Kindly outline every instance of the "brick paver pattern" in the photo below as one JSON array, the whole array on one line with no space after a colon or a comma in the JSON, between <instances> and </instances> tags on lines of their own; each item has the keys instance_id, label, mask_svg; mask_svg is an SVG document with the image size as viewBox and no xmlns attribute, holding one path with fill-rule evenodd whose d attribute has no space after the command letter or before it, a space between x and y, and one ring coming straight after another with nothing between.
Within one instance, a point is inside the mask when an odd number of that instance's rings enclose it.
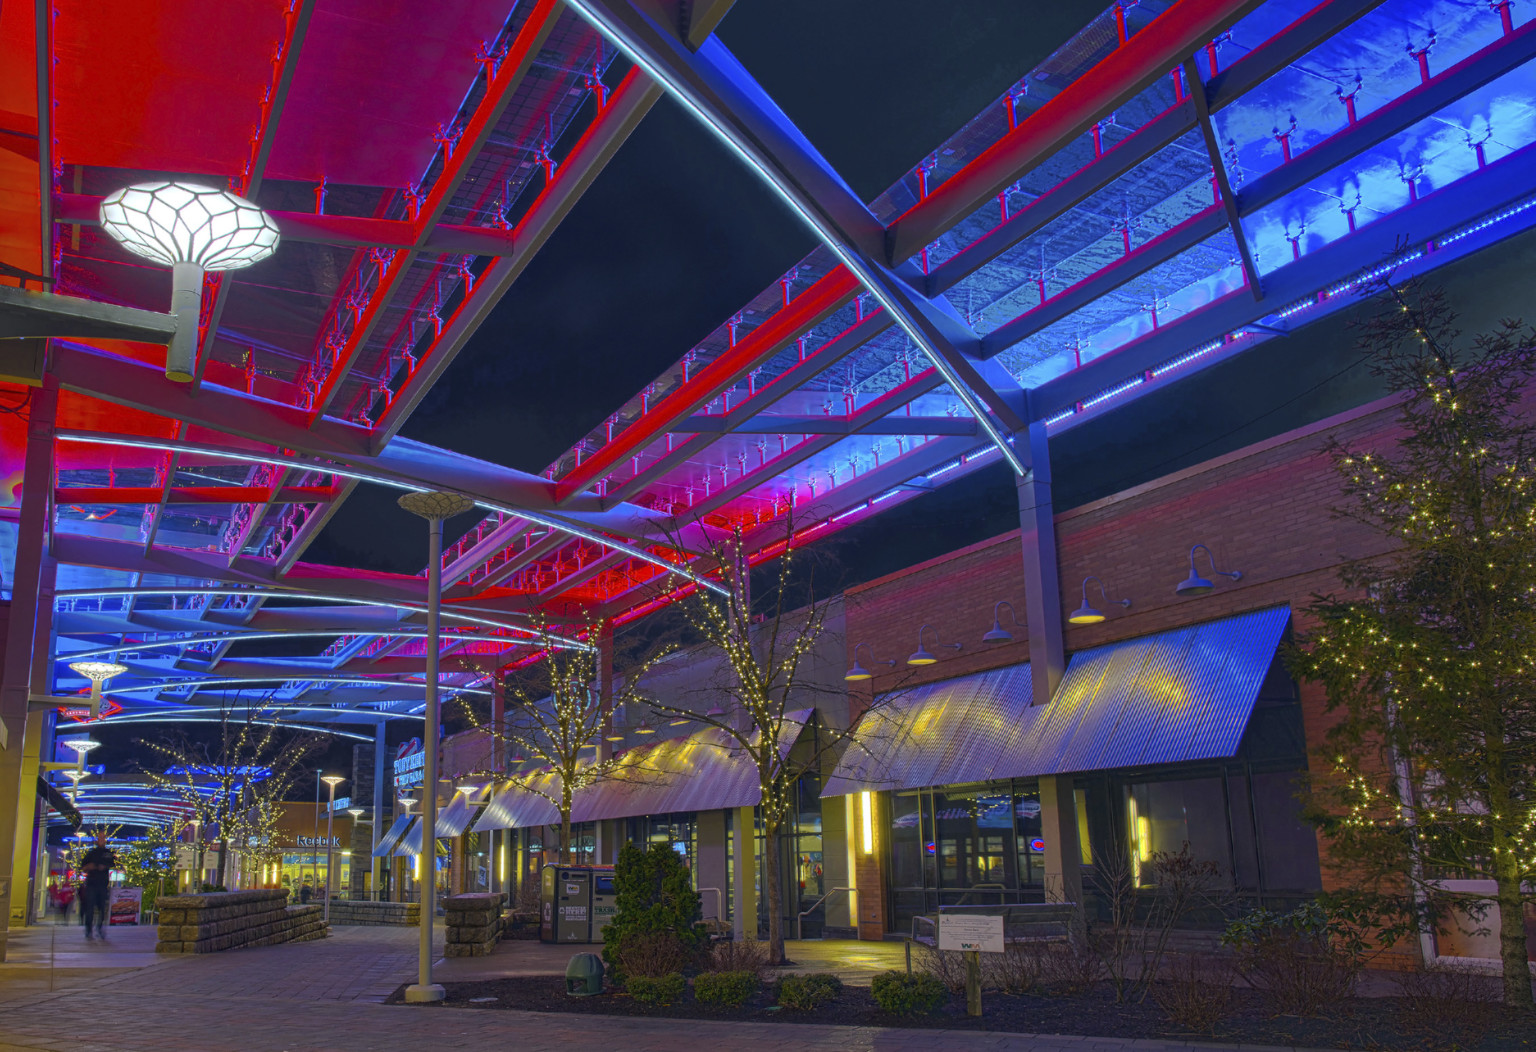
<instances>
[{"instance_id":1,"label":"brick paver pattern","mask_svg":"<svg viewBox=\"0 0 1536 1052\"><path fill-rule=\"evenodd\" d=\"M382 1003L399 984L414 980L416 930L395 928L336 928L331 939L162 960L146 967L115 971L96 978L78 976L51 991L0 977L0 1051L115 1052L414 1052L445 1049L517 1048L521 1052L613 1052L677 1052L680 1038L691 1046L762 1052L792 1049L820 1052L963 1052L1000 1049L1015 1052L1220 1051L1238 1046L1092 1038L769 1023L735 1023L530 1013L462 1008L389 1006Z\"/></svg>"}]
</instances>

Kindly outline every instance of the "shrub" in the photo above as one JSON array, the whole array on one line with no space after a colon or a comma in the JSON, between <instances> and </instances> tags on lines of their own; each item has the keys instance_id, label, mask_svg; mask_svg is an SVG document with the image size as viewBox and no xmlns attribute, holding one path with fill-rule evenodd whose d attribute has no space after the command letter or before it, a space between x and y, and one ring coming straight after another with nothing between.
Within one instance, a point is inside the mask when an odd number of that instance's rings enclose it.
<instances>
[{"instance_id":1,"label":"shrub","mask_svg":"<svg viewBox=\"0 0 1536 1052\"><path fill-rule=\"evenodd\" d=\"M706 972L697 976L694 982L695 999L701 1003L718 1004L733 1006L745 1004L758 990L760 983L758 973L752 970Z\"/></svg>"},{"instance_id":2,"label":"shrub","mask_svg":"<svg viewBox=\"0 0 1536 1052\"><path fill-rule=\"evenodd\" d=\"M879 1008L888 1014L899 1015L931 1014L939 1010L947 1000L948 994L943 983L933 975L922 973L909 973L890 971L872 978L872 995Z\"/></svg>"},{"instance_id":3,"label":"shrub","mask_svg":"<svg viewBox=\"0 0 1536 1052\"><path fill-rule=\"evenodd\" d=\"M957 951L946 951L925 947L917 962L918 970L936 980L950 993L963 994L966 988L966 967L964 955Z\"/></svg>"},{"instance_id":4,"label":"shrub","mask_svg":"<svg viewBox=\"0 0 1536 1052\"><path fill-rule=\"evenodd\" d=\"M1394 977L1403 998L1401 1010L1403 1017L1410 1025L1431 1035L1442 1037L1453 1035L1463 1046L1476 1046L1493 1021L1491 1005L1501 1000L1501 982L1493 977L1444 966L1429 969L1398 973Z\"/></svg>"},{"instance_id":5,"label":"shrub","mask_svg":"<svg viewBox=\"0 0 1536 1052\"><path fill-rule=\"evenodd\" d=\"M1277 1013L1311 1016L1353 995L1357 980L1364 966L1365 943L1358 921L1345 910L1317 900L1282 915L1260 908L1229 924L1222 941L1238 950L1241 973L1253 987L1267 992Z\"/></svg>"},{"instance_id":6,"label":"shrub","mask_svg":"<svg viewBox=\"0 0 1536 1052\"><path fill-rule=\"evenodd\" d=\"M1174 957L1166 962L1158 983L1152 989L1152 997L1174 1025L1198 1032L1213 1033L1217 1024L1230 1014L1233 997L1232 983L1237 974L1231 959L1219 956L1205 957L1190 955Z\"/></svg>"},{"instance_id":7,"label":"shrub","mask_svg":"<svg viewBox=\"0 0 1536 1052\"><path fill-rule=\"evenodd\" d=\"M655 844L648 851L626 843L620 852L615 871L615 913L609 925L603 929L603 959L617 982L622 982L627 968L643 969L651 979L678 970L692 963L704 938L698 894L692 889L690 874L679 855L667 844Z\"/></svg>"},{"instance_id":8,"label":"shrub","mask_svg":"<svg viewBox=\"0 0 1536 1052\"><path fill-rule=\"evenodd\" d=\"M674 972L667 975L656 977L631 976L624 982L624 989L637 1002L647 1005L657 1005L677 1002L683 1000L687 987L687 982L681 973Z\"/></svg>"},{"instance_id":9,"label":"shrub","mask_svg":"<svg viewBox=\"0 0 1536 1052\"><path fill-rule=\"evenodd\" d=\"M1064 996L1079 996L1103 978L1104 971L1101 959L1075 940L1046 943L1039 947L1041 969L1040 988L1046 993Z\"/></svg>"},{"instance_id":10,"label":"shrub","mask_svg":"<svg viewBox=\"0 0 1536 1052\"><path fill-rule=\"evenodd\" d=\"M1050 944L1038 942L1007 943L1003 954L984 954L981 959L983 967L983 985L1012 994L1026 994L1038 988L1045 978L1046 956Z\"/></svg>"},{"instance_id":11,"label":"shrub","mask_svg":"<svg viewBox=\"0 0 1536 1052\"><path fill-rule=\"evenodd\" d=\"M787 975L778 980L775 986L775 999L780 1006L787 1009L801 1011L813 1010L836 999L842 989L842 983L836 976L828 973L815 973L802 975Z\"/></svg>"},{"instance_id":12,"label":"shrub","mask_svg":"<svg viewBox=\"0 0 1536 1052\"><path fill-rule=\"evenodd\" d=\"M705 955L702 962L705 969L712 972L750 972L760 977L768 964L768 948L766 943L753 939L727 940L714 943Z\"/></svg>"},{"instance_id":13,"label":"shrub","mask_svg":"<svg viewBox=\"0 0 1536 1052\"><path fill-rule=\"evenodd\" d=\"M694 954L675 934L668 932L651 932L632 935L614 948L613 956L617 963L618 975L648 978L660 978L675 972L681 972L693 962Z\"/></svg>"}]
</instances>

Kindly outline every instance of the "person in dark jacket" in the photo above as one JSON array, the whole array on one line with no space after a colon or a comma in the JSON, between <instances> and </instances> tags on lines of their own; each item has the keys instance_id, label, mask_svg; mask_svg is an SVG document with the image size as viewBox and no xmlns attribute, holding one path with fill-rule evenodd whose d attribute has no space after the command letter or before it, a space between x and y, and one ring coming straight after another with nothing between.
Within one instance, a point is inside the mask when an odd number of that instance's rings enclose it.
<instances>
[{"instance_id":1,"label":"person in dark jacket","mask_svg":"<svg viewBox=\"0 0 1536 1052\"><path fill-rule=\"evenodd\" d=\"M108 916L108 903L110 892L110 873L117 865L116 855L107 847L107 837L104 830L97 833L97 844L83 856L81 867L85 875L81 897L82 915L86 930L86 937L91 940L93 925L97 934L104 939Z\"/></svg>"}]
</instances>

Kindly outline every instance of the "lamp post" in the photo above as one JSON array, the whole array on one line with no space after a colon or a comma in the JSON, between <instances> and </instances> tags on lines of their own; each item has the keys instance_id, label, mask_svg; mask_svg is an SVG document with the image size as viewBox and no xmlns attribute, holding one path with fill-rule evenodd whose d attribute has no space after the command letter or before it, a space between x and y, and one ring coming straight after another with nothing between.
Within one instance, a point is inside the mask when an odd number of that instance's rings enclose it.
<instances>
[{"instance_id":1,"label":"lamp post","mask_svg":"<svg viewBox=\"0 0 1536 1052\"><path fill-rule=\"evenodd\" d=\"M329 800L327 816L326 884L325 889L325 902L323 912L324 919L328 924L330 903L333 889L332 873L333 851L333 822L336 785L345 780L341 775L327 775L322 778L329 788Z\"/></svg>"},{"instance_id":2,"label":"lamp post","mask_svg":"<svg viewBox=\"0 0 1536 1052\"><path fill-rule=\"evenodd\" d=\"M423 851L427 864L423 867L418 972L418 983L405 989L405 999L410 1002L432 1002L445 999L445 988L432 982L432 933L435 909L436 840L435 835L437 777L440 717L437 698L440 648L441 556L443 520L472 509L474 503L461 495L443 492L416 492L403 495L397 502L402 509L427 520L429 538L426 687L422 808Z\"/></svg>"},{"instance_id":3,"label":"lamp post","mask_svg":"<svg viewBox=\"0 0 1536 1052\"><path fill-rule=\"evenodd\" d=\"M124 187L103 199L99 212L103 229L130 252L172 268L172 312L178 320L168 348L165 369L168 379L189 383L194 377L204 272L244 268L273 254L279 242L279 230L271 218L255 204L225 189L168 181L160 181Z\"/></svg>"},{"instance_id":4,"label":"lamp post","mask_svg":"<svg viewBox=\"0 0 1536 1052\"><path fill-rule=\"evenodd\" d=\"M128 671L126 666L111 662L79 661L68 664L68 668L91 681L90 703L90 715L92 719L99 717L102 703L101 692L103 683L118 675Z\"/></svg>"},{"instance_id":5,"label":"lamp post","mask_svg":"<svg viewBox=\"0 0 1536 1052\"><path fill-rule=\"evenodd\" d=\"M321 781L323 776L323 769L317 769L314 822L312 835L313 841L310 857L314 860L311 865L312 878L316 886L318 886L318 855L315 850L318 845L318 824L320 792ZM302 865L300 875L302 883Z\"/></svg>"},{"instance_id":6,"label":"lamp post","mask_svg":"<svg viewBox=\"0 0 1536 1052\"><path fill-rule=\"evenodd\" d=\"M365 809L358 807L351 807L346 810L353 819L349 839L349 849L352 860L349 866L349 872L352 876L352 881L355 887L357 870L357 860L356 853L358 840L356 834L356 827L358 819Z\"/></svg>"}]
</instances>

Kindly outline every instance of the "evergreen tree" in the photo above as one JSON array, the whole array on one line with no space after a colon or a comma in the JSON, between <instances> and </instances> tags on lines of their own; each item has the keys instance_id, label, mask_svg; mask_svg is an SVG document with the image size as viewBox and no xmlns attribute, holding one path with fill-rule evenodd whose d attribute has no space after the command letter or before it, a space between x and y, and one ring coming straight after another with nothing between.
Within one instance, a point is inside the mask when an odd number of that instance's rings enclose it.
<instances>
[{"instance_id":1,"label":"evergreen tree","mask_svg":"<svg viewBox=\"0 0 1536 1052\"><path fill-rule=\"evenodd\" d=\"M1486 334L1464 339L1442 294L1415 285L1387 286L1380 311L1363 325L1363 347L1375 369L1399 397L1401 435L1394 447L1370 449L1335 443L1330 452L1343 481L1345 504L1336 510L1382 534L1389 553L1348 563L1341 576L1345 592L1313 601L1314 625L1290 653L1297 673L1324 685L1333 723L1313 793L1315 815L1355 893L1387 908L1399 934L1423 924L1493 924L1487 895L1448 890L1445 879L1470 878L1492 881L1506 1003L1530 1007L1532 1000L1523 914L1536 886L1536 419L1529 384L1536 367L1536 333L1509 321Z\"/></svg>"}]
</instances>

